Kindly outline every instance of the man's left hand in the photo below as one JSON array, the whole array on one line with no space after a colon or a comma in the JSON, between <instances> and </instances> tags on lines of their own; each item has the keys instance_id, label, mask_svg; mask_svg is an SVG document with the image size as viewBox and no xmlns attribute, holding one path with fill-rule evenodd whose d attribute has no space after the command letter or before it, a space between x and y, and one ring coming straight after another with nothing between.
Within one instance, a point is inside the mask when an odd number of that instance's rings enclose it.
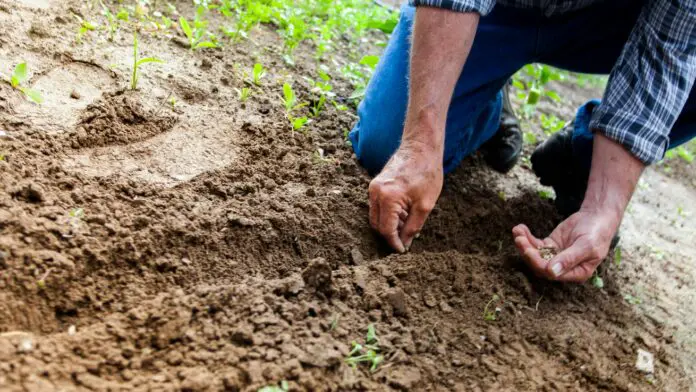
<instances>
[{"instance_id":1,"label":"man's left hand","mask_svg":"<svg viewBox=\"0 0 696 392\"><path fill-rule=\"evenodd\" d=\"M560 223L548 238L542 240L534 236L526 225L521 224L512 229L516 246L531 269L538 275L552 280L581 283L589 279L597 267L608 253L612 239L618 228L621 219L615 214L598 211L581 210ZM559 252L549 260L545 260L540 253L542 247L555 248Z\"/></svg>"}]
</instances>

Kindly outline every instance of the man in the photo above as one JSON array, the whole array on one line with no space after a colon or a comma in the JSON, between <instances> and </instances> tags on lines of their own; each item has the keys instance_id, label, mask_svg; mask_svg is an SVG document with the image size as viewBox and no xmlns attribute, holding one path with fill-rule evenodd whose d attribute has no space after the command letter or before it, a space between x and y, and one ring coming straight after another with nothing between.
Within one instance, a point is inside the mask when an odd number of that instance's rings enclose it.
<instances>
[{"instance_id":1,"label":"man","mask_svg":"<svg viewBox=\"0 0 696 392\"><path fill-rule=\"evenodd\" d=\"M536 238L523 223L512 229L516 247L537 274L552 280L579 282L587 280L605 257L644 167L661 159L666 151L696 136L696 94L692 89L696 75L696 0L497 0L439 0L413 0L401 10L401 17L358 110L359 120L350 135L357 157L372 175L378 173L369 186L370 222L397 252L405 252L422 227L440 195L444 174L454 169L463 158L481 148L488 163L496 170L507 171L517 162L522 144L519 128L504 100L502 90L510 76L526 63L539 62L574 71L589 73L611 73L603 100L590 102L580 108L573 124L538 147L532 157L533 168L543 184L555 187L558 208L568 217L545 239ZM554 247L559 253L547 262L538 252L541 247Z\"/></svg>"}]
</instances>

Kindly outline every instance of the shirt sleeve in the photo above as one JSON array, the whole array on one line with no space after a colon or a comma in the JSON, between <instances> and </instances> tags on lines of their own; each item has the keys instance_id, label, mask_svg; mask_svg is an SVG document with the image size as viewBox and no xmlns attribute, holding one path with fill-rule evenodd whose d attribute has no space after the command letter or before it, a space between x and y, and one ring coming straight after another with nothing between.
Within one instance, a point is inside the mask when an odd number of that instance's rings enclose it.
<instances>
[{"instance_id":1,"label":"shirt sleeve","mask_svg":"<svg viewBox=\"0 0 696 392\"><path fill-rule=\"evenodd\" d=\"M696 78L696 0L648 0L642 11L626 45L612 70L602 102L594 111L589 127L621 144L646 165L661 160L669 144L669 133L686 102Z\"/></svg>"},{"instance_id":2,"label":"shirt sleeve","mask_svg":"<svg viewBox=\"0 0 696 392\"><path fill-rule=\"evenodd\" d=\"M409 0L410 5L415 6L427 6L447 9L458 12L476 12L483 16L484 16L491 12L495 4L496 0Z\"/></svg>"}]
</instances>

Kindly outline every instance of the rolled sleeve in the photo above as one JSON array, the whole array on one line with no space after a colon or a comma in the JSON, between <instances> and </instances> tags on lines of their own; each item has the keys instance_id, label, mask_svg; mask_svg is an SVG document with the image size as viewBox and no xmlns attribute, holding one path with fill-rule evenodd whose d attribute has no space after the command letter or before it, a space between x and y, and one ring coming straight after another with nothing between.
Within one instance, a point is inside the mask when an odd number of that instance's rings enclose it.
<instances>
[{"instance_id":1,"label":"rolled sleeve","mask_svg":"<svg viewBox=\"0 0 696 392\"><path fill-rule=\"evenodd\" d=\"M458 12L476 12L483 16L484 16L491 12L495 4L495 0L409 0L409 3L413 6L426 6L446 9Z\"/></svg>"},{"instance_id":2,"label":"rolled sleeve","mask_svg":"<svg viewBox=\"0 0 696 392\"><path fill-rule=\"evenodd\" d=\"M669 144L669 134L687 99L696 78L696 0L652 0L645 5L630 37L611 73L602 103L594 110L590 127L623 145L635 156L646 164L652 164L662 159Z\"/></svg>"}]
</instances>

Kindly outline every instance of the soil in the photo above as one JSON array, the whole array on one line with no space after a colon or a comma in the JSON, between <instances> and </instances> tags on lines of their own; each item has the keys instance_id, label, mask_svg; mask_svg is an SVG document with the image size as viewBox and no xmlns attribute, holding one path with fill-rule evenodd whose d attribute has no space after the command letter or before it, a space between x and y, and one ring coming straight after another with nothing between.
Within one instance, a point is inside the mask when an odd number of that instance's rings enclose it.
<instances>
[{"instance_id":1,"label":"soil","mask_svg":"<svg viewBox=\"0 0 696 392\"><path fill-rule=\"evenodd\" d=\"M31 67L30 85L44 95L44 105L33 105L4 83L0 88L0 221L0 391L113 390L251 391L286 380L291 390L671 390L693 390L693 303L693 247L685 246L668 268L646 267L656 278L654 308L635 307L625 299L626 291L646 281L645 259L633 234L646 230L630 228L621 268L604 268L604 290L587 285L561 285L540 280L524 267L513 246L510 228L523 221L538 235L548 234L559 221L551 201L540 198L532 175L524 165L505 176L492 173L477 156L469 159L447 179L441 200L409 254L393 255L367 224L369 178L356 162L342 135L355 121L354 110L340 111L331 106L308 125L306 133L292 133L277 94L284 80L292 80L299 97L310 97L307 78L317 74L309 46L299 48L294 69L281 60L281 40L272 29L261 26L252 31L254 39L220 50L189 51L165 35L140 34L142 57L156 55L166 64L144 66L137 91L128 91L132 32L124 28L111 43L98 33L88 34L80 46L65 36L79 29L72 12L99 19L86 2L67 0L0 1L0 19L7 28L0 40L0 66L4 73L23 58ZM353 369L345 362L353 341L363 342L369 324L374 324L383 361L373 373L366 365ZM234 89L246 85L242 69L250 69L256 61L264 64L270 73L242 105ZM639 348L655 355L655 373L647 376L634 368ZM661 193L639 193L636 210L671 196ZM685 220L686 229L674 230L675 241L689 243L694 225ZM340 98L351 95L351 87L336 75L334 88ZM692 188L675 188L682 203L696 200ZM499 310L492 321L483 312L492 299ZM672 227L654 213L644 224ZM186 15L194 13L186 1L175 5ZM646 182L658 184L660 172L649 172ZM339 53L333 61L345 64L348 53ZM365 51L378 50L367 41Z\"/></svg>"}]
</instances>

